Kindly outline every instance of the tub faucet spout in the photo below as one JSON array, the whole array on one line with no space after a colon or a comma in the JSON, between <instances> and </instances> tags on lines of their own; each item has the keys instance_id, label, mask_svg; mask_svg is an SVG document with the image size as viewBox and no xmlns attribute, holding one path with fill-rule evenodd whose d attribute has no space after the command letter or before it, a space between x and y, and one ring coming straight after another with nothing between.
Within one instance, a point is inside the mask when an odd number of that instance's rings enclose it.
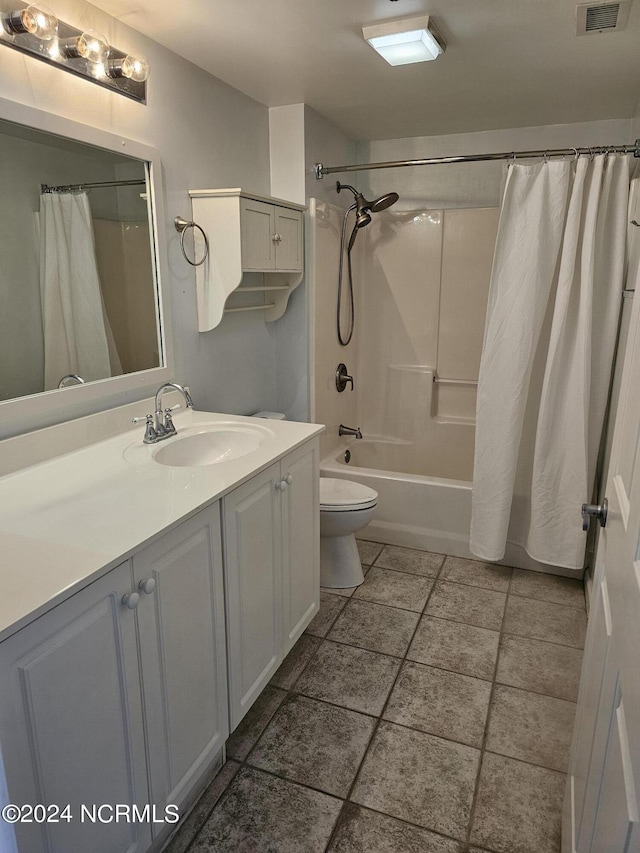
<instances>
[{"instance_id":1,"label":"tub faucet spout","mask_svg":"<svg viewBox=\"0 0 640 853\"><path fill-rule=\"evenodd\" d=\"M344 436L346 435L351 436L355 436L356 439L362 439L363 437L362 433L360 428L354 428L339 424L339 436Z\"/></svg>"}]
</instances>

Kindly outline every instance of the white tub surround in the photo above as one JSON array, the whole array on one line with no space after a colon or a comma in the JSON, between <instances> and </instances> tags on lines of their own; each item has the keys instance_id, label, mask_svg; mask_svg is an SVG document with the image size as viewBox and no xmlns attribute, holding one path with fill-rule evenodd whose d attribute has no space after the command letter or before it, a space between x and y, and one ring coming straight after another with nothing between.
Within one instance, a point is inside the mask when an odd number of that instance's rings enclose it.
<instances>
[{"instance_id":1,"label":"white tub surround","mask_svg":"<svg viewBox=\"0 0 640 853\"><path fill-rule=\"evenodd\" d=\"M251 454L221 464L190 468L170 467L150 462L151 454L177 439L171 439L154 446L142 446L144 424L74 451L52 458L0 478L0 545L3 556L0 573L0 641L127 558L133 550L224 495L295 448L322 432L323 426L292 422L264 422L251 418L187 410L176 414L173 420L178 431L201 424L257 424L269 432L269 439ZM50 430L64 448L64 424L0 443L0 458L21 453L21 447L31 443L46 447ZM119 409L82 419L85 434L99 429L99 419L119 418ZM145 413L145 402L126 407L127 416ZM67 429L79 429L72 422ZM135 456L131 462L125 456Z\"/></svg>"}]
</instances>

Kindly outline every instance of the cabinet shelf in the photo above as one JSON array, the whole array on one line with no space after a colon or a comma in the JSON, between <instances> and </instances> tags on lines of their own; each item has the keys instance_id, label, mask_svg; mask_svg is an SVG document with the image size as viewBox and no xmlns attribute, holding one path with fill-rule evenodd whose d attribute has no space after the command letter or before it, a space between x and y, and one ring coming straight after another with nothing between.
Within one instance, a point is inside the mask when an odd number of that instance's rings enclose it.
<instances>
[{"instance_id":1,"label":"cabinet shelf","mask_svg":"<svg viewBox=\"0 0 640 853\"><path fill-rule=\"evenodd\" d=\"M303 276L303 206L279 199L257 195L238 188L213 190L190 190L193 220L206 232L211 250L205 262L196 268L198 320L199 331L203 332L215 328L221 321L224 314L244 310L264 310L267 322L277 320L284 314L291 292L301 283ZM262 305L225 308L228 299L233 292L269 292L273 294L269 303ZM259 272L264 274L264 286L241 286L244 274L249 272Z\"/></svg>"}]
</instances>

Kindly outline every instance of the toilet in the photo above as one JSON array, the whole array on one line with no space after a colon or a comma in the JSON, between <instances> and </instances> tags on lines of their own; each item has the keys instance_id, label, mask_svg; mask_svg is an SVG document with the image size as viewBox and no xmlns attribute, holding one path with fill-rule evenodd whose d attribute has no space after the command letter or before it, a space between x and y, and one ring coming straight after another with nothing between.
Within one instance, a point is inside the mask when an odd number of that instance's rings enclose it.
<instances>
[{"instance_id":1,"label":"toilet","mask_svg":"<svg viewBox=\"0 0 640 853\"><path fill-rule=\"evenodd\" d=\"M329 588L348 588L360 585L365 580L355 539L355 533L363 528L373 519L378 496L376 491L362 484L348 480L320 477L320 585Z\"/></svg>"}]
</instances>

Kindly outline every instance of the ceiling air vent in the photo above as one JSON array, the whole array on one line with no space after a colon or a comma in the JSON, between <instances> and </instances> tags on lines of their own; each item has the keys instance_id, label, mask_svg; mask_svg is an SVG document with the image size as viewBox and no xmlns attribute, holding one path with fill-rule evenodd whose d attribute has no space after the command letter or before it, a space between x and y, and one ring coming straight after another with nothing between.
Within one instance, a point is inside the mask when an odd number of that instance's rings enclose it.
<instances>
[{"instance_id":1,"label":"ceiling air vent","mask_svg":"<svg viewBox=\"0 0 640 853\"><path fill-rule=\"evenodd\" d=\"M580 4L576 8L577 35L599 34L623 30L627 24L631 0L616 0L616 2L594 3Z\"/></svg>"}]
</instances>

